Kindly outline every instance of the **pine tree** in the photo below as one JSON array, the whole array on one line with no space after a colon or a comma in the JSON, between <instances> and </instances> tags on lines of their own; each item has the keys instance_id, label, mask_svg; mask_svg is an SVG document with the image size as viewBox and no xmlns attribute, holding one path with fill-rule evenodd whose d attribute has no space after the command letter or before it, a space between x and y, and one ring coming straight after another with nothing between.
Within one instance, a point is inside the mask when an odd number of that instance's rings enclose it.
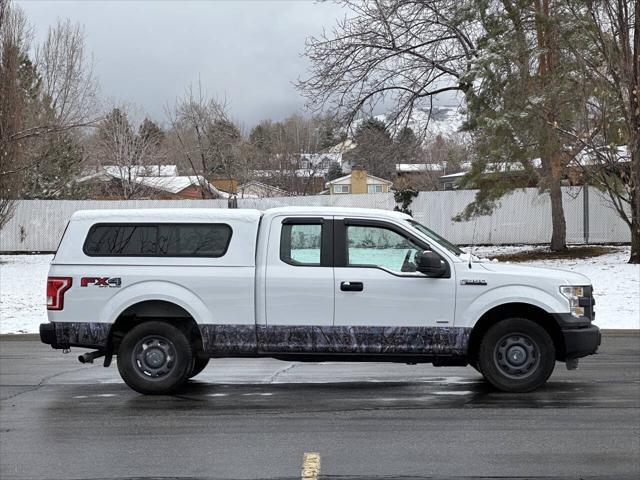
<instances>
[{"instance_id":1,"label":"pine tree","mask_svg":"<svg viewBox=\"0 0 640 480\"><path fill-rule=\"evenodd\" d=\"M272 125L270 121L263 121L254 127L249 134L249 144L253 147L258 165L266 166L273 152Z\"/></svg>"},{"instance_id":2,"label":"pine tree","mask_svg":"<svg viewBox=\"0 0 640 480\"><path fill-rule=\"evenodd\" d=\"M138 130L138 134L145 143L148 141L156 145L156 146L160 146L164 140L165 136L164 132L155 122L146 117L140 125Z\"/></svg>"},{"instance_id":3,"label":"pine tree","mask_svg":"<svg viewBox=\"0 0 640 480\"><path fill-rule=\"evenodd\" d=\"M364 167L370 174L384 178L389 179L395 175L395 160L394 143L390 133L383 122L374 118L370 118L363 121L356 129L353 139L357 146L348 155L350 158L352 165L358 165Z\"/></svg>"},{"instance_id":4,"label":"pine tree","mask_svg":"<svg viewBox=\"0 0 640 480\"><path fill-rule=\"evenodd\" d=\"M226 175L230 180L234 176L239 160L239 147L242 140L242 135L239 129L234 123L229 120L223 119L218 119L207 129L206 134L210 150L210 162L207 174L211 174Z\"/></svg>"},{"instance_id":5,"label":"pine tree","mask_svg":"<svg viewBox=\"0 0 640 480\"><path fill-rule=\"evenodd\" d=\"M338 163L334 162L332 162L329 167L327 174L327 181L331 181L341 177L344 175L343 171L341 167Z\"/></svg>"},{"instance_id":6,"label":"pine tree","mask_svg":"<svg viewBox=\"0 0 640 480\"><path fill-rule=\"evenodd\" d=\"M72 136L66 133L61 133L47 137L37 153L36 165L26 173L24 198L50 199L55 198L78 198L78 192L73 180L80 174L83 157L83 149L79 142Z\"/></svg>"},{"instance_id":7,"label":"pine tree","mask_svg":"<svg viewBox=\"0 0 640 480\"><path fill-rule=\"evenodd\" d=\"M395 151L397 159L397 163L418 163L421 157L422 149L421 143L412 129L408 127L404 127L399 132L394 141L396 147Z\"/></svg>"},{"instance_id":8,"label":"pine tree","mask_svg":"<svg viewBox=\"0 0 640 480\"><path fill-rule=\"evenodd\" d=\"M461 218L489 213L501 197L514 189L534 185L549 193L551 200L553 230L550 248L555 251L566 249L566 226L563 209L561 183L567 173L567 167L583 147L563 141L558 132L558 125L574 127L580 120L576 103L581 101L576 89L580 81L575 75L577 67L567 47L580 40L580 28L563 11L562 2L551 0L536 0L532 2L521 0L506 0L500 4L476 0L469 7L475 9L484 28L484 35L477 41L481 51L467 80L478 85L467 93L468 120L464 128L474 135L478 149L478 157L462 184L480 189L474 202L465 209Z\"/></svg>"}]
</instances>

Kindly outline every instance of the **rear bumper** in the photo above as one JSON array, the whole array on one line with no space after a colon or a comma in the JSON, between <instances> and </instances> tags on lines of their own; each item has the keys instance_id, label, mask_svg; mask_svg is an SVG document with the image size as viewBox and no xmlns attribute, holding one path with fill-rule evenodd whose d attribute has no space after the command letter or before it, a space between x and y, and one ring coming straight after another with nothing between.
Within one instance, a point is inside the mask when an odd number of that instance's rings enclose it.
<instances>
[{"instance_id":1,"label":"rear bumper","mask_svg":"<svg viewBox=\"0 0 640 480\"><path fill-rule=\"evenodd\" d=\"M112 325L105 323L77 322L55 322L53 323L45 323L40 325L40 338L43 343L50 345L55 349L64 349L74 346L88 348L94 348L102 350L107 348L110 331Z\"/></svg>"},{"instance_id":2,"label":"rear bumper","mask_svg":"<svg viewBox=\"0 0 640 480\"><path fill-rule=\"evenodd\" d=\"M599 328L593 324L589 326L581 328L570 328L562 330L565 343L565 354L566 360L579 358L596 353L601 342L601 333Z\"/></svg>"},{"instance_id":3,"label":"rear bumper","mask_svg":"<svg viewBox=\"0 0 640 480\"><path fill-rule=\"evenodd\" d=\"M40 325L39 330L41 342L45 344L51 345L53 349L62 348L58 344L56 335L55 326L53 323L45 323Z\"/></svg>"}]
</instances>

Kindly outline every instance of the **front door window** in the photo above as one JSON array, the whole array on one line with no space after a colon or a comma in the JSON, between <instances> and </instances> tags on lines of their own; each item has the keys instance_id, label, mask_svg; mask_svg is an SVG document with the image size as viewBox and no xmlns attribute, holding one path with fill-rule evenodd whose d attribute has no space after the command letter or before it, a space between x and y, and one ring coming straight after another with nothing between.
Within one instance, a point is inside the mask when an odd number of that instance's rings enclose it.
<instances>
[{"instance_id":1,"label":"front door window","mask_svg":"<svg viewBox=\"0 0 640 480\"><path fill-rule=\"evenodd\" d=\"M421 247L402 235L390 229L376 226L347 225L347 266L371 266L380 267L395 272L416 272L414 260L416 252L421 251Z\"/></svg>"}]
</instances>

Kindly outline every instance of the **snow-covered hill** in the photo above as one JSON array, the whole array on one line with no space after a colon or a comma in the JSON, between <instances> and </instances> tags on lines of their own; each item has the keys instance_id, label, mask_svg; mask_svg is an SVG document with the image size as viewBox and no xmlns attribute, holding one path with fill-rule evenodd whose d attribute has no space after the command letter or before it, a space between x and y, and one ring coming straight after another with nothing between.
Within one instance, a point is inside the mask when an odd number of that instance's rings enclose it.
<instances>
[{"instance_id":1,"label":"snow-covered hill","mask_svg":"<svg viewBox=\"0 0 640 480\"><path fill-rule=\"evenodd\" d=\"M432 111L419 109L415 109L407 125L419 136L424 135L425 140L430 140L439 135L446 137L456 135L465 135L459 132L463 122L463 116L458 106L434 106ZM388 114L381 114L373 117L387 124L389 119ZM356 120L352 126L354 131L363 120Z\"/></svg>"}]
</instances>

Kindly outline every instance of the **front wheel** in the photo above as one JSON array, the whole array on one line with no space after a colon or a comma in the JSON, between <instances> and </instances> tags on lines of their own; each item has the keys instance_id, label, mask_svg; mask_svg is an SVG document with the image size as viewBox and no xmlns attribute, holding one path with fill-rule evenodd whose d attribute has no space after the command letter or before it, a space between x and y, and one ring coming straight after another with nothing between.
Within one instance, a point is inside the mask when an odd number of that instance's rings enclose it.
<instances>
[{"instance_id":1,"label":"front wheel","mask_svg":"<svg viewBox=\"0 0 640 480\"><path fill-rule=\"evenodd\" d=\"M178 389L187 379L193 364L193 354L192 347L186 335L177 328L167 323L158 321L149 321L135 327L127 333L119 347L117 358L117 364L120 375L127 385L138 392L145 394L169 394Z\"/></svg>"},{"instance_id":2,"label":"front wheel","mask_svg":"<svg viewBox=\"0 0 640 480\"><path fill-rule=\"evenodd\" d=\"M544 328L528 319L520 318L511 318L499 322L490 328L481 341L478 359L479 370L490 384L500 390L507 392L527 392L532 391L544 384L552 373L555 365L555 348L551 338Z\"/></svg>"}]
</instances>

